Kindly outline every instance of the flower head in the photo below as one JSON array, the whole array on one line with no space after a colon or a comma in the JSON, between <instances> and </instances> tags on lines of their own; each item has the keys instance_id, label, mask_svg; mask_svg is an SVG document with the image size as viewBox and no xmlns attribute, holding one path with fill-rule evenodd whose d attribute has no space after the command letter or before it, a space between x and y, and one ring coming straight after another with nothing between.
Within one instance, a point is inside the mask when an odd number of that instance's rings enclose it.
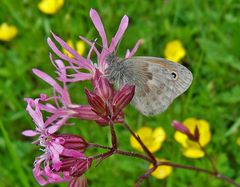
<instances>
[{"instance_id":1,"label":"flower head","mask_svg":"<svg viewBox=\"0 0 240 187\"><path fill-rule=\"evenodd\" d=\"M40 0L42 1L38 3L38 7L40 11L46 14L52 15L56 13L63 5L64 4L64 0Z\"/></svg>"},{"instance_id":2,"label":"flower head","mask_svg":"<svg viewBox=\"0 0 240 187\"><path fill-rule=\"evenodd\" d=\"M114 93L114 91L112 87L106 78L102 76L100 72L97 69L95 76L93 80L94 90L94 92L90 92L90 91L86 89L85 92L88 99L88 101L91 106L93 111L104 120L107 122L111 119L112 121L116 120L116 122L122 122L123 117L122 115L122 111L125 106L130 103L134 95L135 88L134 86L126 85L124 86L119 90Z\"/></svg>"},{"instance_id":3,"label":"flower head","mask_svg":"<svg viewBox=\"0 0 240 187\"><path fill-rule=\"evenodd\" d=\"M124 33L128 25L128 17L124 16L121 21L119 28L109 45L108 43L103 24L96 10L91 9L90 16L94 25L99 33L102 40L103 49L99 50L95 47L95 43L89 41L81 36L80 38L85 42L91 46L86 58L82 56L84 50L83 43L77 43L77 48L82 50L79 52L75 51L73 45L64 41L58 36L52 33L53 39L48 38L47 41L51 49L60 59L54 59L51 52L49 56L51 62L56 69L57 77L57 81L49 75L37 69L33 69L33 73L45 82L52 87L53 93L50 97L43 93L36 100L27 98L27 110L34 121L36 126L35 130L27 130L22 133L27 136L39 136L35 142L41 147L43 154L36 158L33 171L36 180L42 185L59 182L68 181L70 186L74 186L80 183L76 178L82 175L91 166L92 158L84 156L84 152L88 145L82 137L74 135L56 134L63 125L67 125L68 118L75 118L95 121L100 124L108 124L110 120L117 122L123 122L123 110L130 102L134 94L135 87L127 84L118 90L114 90L112 86L105 77L104 73L107 67L106 58L115 50L117 45ZM72 102L70 96L67 84L86 80L92 80L93 91L85 90L89 105L84 105ZM64 0L43 0L38 5L40 10L48 14L54 14L63 4ZM136 51L140 44L139 40L133 49L126 52L126 57L131 57ZM97 57L97 62L95 65L90 58L93 51ZM43 119L42 111L46 112L46 120ZM86 183L81 183L86 186Z\"/></svg>"},{"instance_id":4,"label":"flower head","mask_svg":"<svg viewBox=\"0 0 240 187\"><path fill-rule=\"evenodd\" d=\"M163 179L169 176L172 172L172 168L171 166L161 165L157 167L157 169L152 172L151 175L158 179ZM160 158L156 159L161 162L165 162L168 160L162 159L158 159ZM154 165L150 164L149 168L152 168L153 166Z\"/></svg>"},{"instance_id":5,"label":"flower head","mask_svg":"<svg viewBox=\"0 0 240 187\"><path fill-rule=\"evenodd\" d=\"M151 152L155 152L161 148L162 144L164 141L166 137L166 136L165 132L163 128L159 127L155 129L151 129L150 127L141 127L136 133L141 139L146 146ZM141 146L136 139L132 136L131 135L130 140L131 146L140 151L143 151Z\"/></svg>"},{"instance_id":6,"label":"flower head","mask_svg":"<svg viewBox=\"0 0 240 187\"><path fill-rule=\"evenodd\" d=\"M180 40L174 40L172 41L167 43L166 47L164 51L164 54L165 58L171 61L176 62L180 62L180 61L184 56L185 58L186 52Z\"/></svg>"},{"instance_id":7,"label":"flower head","mask_svg":"<svg viewBox=\"0 0 240 187\"><path fill-rule=\"evenodd\" d=\"M27 110L32 118L36 126L36 130L27 130L23 132L23 135L28 136L34 136L38 135L38 139L34 143L38 144L43 152L41 156L37 157L34 164L33 173L35 177L39 184L44 185L50 183L69 181L71 178L84 173L88 168L83 165L77 165L78 161L73 163L66 169L62 170L64 163L65 165L64 159L68 158L69 159L87 162L90 167L90 162L88 158L83 154L87 147L87 143L82 137L75 135L65 134L59 135L55 135L53 129L58 130L55 128L50 128L56 124L51 123L47 123L44 121L42 113L39 106L39 99L33 100L27 99L28 104L27 106ZM83 172L79 173L74 172L73 169L77 167L80 171L80 166Z\"/></svg>"},{"instance_id":8,"label":"flower head","mask_svg":"<svg viewBox=\"0 0 240 187\"><path fill-rule=\"evenodd\" d=\"M196 140L191 138L188 133L181 132L177 131L174 136L175 140L181 144L182 145L183 155L190 158L199 158L204 156L204 153L200 146L201 145L202 147L206 146L209 142L211 138L210 126L208 122L205 120L200 119L200 120L193 118L187 118L182 124L188 129L190 134L193 135L196 133L196 127L198 130L199 131L197 136L199 137L197 142Z\"/></svg>"},{"instance_id":9,"label":"flower head","mask_svg":"<svg viewBox=\"0 0 240 187\"><path fill-rule=\"evenodd\" d=\"M0 26L0 41L2 41L7 42L11 40L17 35L18 31L16 27L14 26L9 25L6 23L2 23Z\"/></svg>"}]
</instances>

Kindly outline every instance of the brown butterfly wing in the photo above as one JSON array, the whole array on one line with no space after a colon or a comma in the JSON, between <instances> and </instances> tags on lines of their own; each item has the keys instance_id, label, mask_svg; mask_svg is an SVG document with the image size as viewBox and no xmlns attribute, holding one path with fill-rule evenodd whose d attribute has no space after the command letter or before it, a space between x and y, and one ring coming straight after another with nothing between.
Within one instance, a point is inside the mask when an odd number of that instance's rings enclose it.
<instances>
[{"instance_id":1,"label":"brown butterfly wing","mask_svg":"<svg viewBox=\"0 0 240 187\"><path fill-rule=\"evenodd\" d=\"M123 77L128 80L124 80L124 83L128 83L136 85L135 95L131 103L143 114L147 116L155 115L164 111L165 111L175 98L182 94L185 90L186 91L191 84L192 80L192 74L187 68L180 64L169 61L165 59L153 57L136 57L132 58L123 59L123 63L127 63L131 73L132 77L131 82L127 81L131 78Z\"/></svg>"}]
</instances>

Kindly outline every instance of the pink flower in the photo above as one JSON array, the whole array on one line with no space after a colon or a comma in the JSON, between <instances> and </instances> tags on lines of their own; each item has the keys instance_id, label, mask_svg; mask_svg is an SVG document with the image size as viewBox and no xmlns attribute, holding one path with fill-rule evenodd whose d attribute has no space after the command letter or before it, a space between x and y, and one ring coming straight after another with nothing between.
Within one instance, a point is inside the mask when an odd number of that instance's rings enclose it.
<instances>
[{"instance_id":1,"label":"pink flower","mask_svg":"<svg viewBox=\"0 0 240 187\"><path fill-rule=\"evenodd\" d=\"M86 58L81 56L56 34L52 33L53 39L73 57L66 55L57 47L51 38L46 39L52 50L60 59L53 59L52 54L49 55L51 62L56 69L57 76L57 80L53 79L52 77L38 69L33 69L33 73L52 87L53 91L53 96L48 96L42 93L39 98L34 100L29 98L25 99L27 103L26 109L33 120L36 126L35 130L27 130L22 132L26 136L38 136L37 140L33 142L38 144L43 152L41 156L37 157L34 163L33 173L40 185L52 183L68 181L71 187L81 184L86 187L86 180L80 181L77 178L85 173L87 169L91 166L92 159L87 157L83 154L87 147L87 142L81 137L76 135L62 134L55 134L62 126L66 124L69 118L75 118L95 121L99 124L104 125L108 124L110 120L117 122L123 122L123 110L130 102L134 94L134 86L125 85L119 90L115 91L109 81L104 77L104 73L108 65L106 61L110 54L116 53L116 48L128 25L128 17L125 15L122 19L117 32L116 32L109 45L101 19L95 9L90 9L90 16L101 38L103 47L101 51L96 48L94 42L91 42L81 36L79 37L91 46ZM91 79L94 88L93 92L86 90L86 94L90 105L82 105L78 103L72 103L67 85L69 82L74 83ZM140 39L131 51L127 50L125 57L131 57L137 50L141 42ZM93 51L97 57L97 65L91 61L91 55ZM47 119L43 119L42 111L47 112Z\"/></svg>"},{"instance_id":2,"label":"pink flower","mask_svg":"<svg viewBox=\"0 0 240 187\"><path fill-rule=\"evenodd\" d=\"M27 106L27 110L35 123L37 129L33 130L27 130L22 132L26 136L34 136L39 135L38 139L33 142L40 145L41 149L44 153L40 156L36 158L34 165L33 173L35 177L39 184L44 185L48 183L53 183L58 182L69 181L73 174L72 170L59 171L63 164L62 157L67 157L73 159L84 160L88 160L88 158L84 156L83 152L87 149L87 143L82 137L75 135L66 134L60 135L55 135L53 131L49 130L55 124L46 124L43 119L41 111L39 107L39 99L34 100L30 99L27 99L28 104ZM82 167L86 170L86 166L82 166ZM75 165L71 166L75 168ZM74 178L76 175L74 172Z\"/></svg>"},{"instance_id":3,"label":"pink flower","mask_svg":"<svg viewBox=\"0 0 240 187\"><path fill-rule=\"evenodd\" d=\"M128 22L129 20L127 16L123 16L118 29L115 35L112 39L109 45L108 42L103 24L99 15L96 10L92 9L90 11L90 16L95 27L99 33L99 34L101 38L103 47L100 53L97 49L97 48L94 47L94 43L89 41L85 38L81 36L80 37L81 39L90 45L93 46L93 49L96 54L98 58L98 62L97 67L101 73L105 73L104 72L108 65L106 62L106 60L107 56L115 51L118 44L126 30L128 26ZM127 51L125 57L128 58L134 55L138 48L141 43L141 40L139 40L136 44L132 51L128 50Z\"/></svg>"}]
</instances>

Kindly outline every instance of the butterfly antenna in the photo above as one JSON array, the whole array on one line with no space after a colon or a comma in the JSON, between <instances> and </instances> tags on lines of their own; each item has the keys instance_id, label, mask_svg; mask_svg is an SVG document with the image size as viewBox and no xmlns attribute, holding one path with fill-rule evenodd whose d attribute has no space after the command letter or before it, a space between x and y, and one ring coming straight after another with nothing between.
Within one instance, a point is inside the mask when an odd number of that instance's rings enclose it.
<instances>
[{"instance_id":1,"label":"butterfly antenna","mask_svg":"<svg viewBox=\"0 0 240 187\"><path fill-rule=\"evenodd\" d=\"M98 38L93 39L95 40L91 40L91 42L99 46L103 49L110 53L108 49L104 47L99 43L97 42Z\"/></svg>"}]
</instances>

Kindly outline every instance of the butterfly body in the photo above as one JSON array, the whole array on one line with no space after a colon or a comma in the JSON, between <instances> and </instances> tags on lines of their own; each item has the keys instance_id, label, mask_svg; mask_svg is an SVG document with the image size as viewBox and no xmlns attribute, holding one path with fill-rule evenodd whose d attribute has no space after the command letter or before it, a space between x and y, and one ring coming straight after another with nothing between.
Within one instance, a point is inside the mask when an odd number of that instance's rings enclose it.
<instances>
[{"instance_id":1,"label":"butterfly body","mask_svg":"<svg viewBox=\"0 0 240 187\"><path fill-rule=\"evenodd\" d=\"M119 88L126 84L131 85L135 85L135 94L132 103L141 113L147 116L155 115L164 111L165 111L175 98L182 94L190 85L192 81L192 73L185 67L180 64L169 61L165 59L153 57L137 57L122 59L117 57L113 55L107 58L107 62L109 65L106 71L106 76L108 80Z\"/></svg>"}]
</instances>

